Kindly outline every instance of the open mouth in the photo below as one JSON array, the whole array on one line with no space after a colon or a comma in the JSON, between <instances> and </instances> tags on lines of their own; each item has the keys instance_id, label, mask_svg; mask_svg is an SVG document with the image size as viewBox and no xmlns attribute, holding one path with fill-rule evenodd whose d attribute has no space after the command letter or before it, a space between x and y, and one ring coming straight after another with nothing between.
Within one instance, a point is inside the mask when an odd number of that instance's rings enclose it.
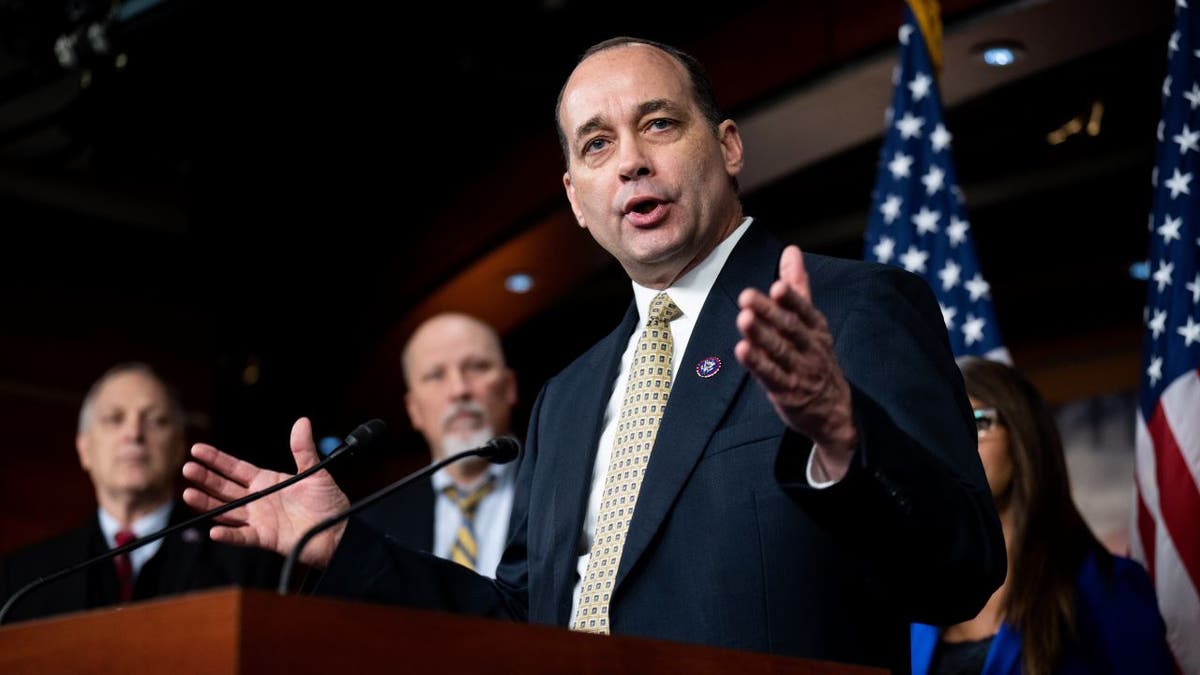
<instances>
[{"instance_id":1,"label":"open mouth","mask_svg":"<svg viewBox=\"0 0 1200 675\"><path fill-rule=\"evenodd\" d=\"M634 213L642 215L647 215L656 209L661 203L658 199L646 199L640 200L632 204L629 209L629 213Z\"/></svg>"}]
</instances>

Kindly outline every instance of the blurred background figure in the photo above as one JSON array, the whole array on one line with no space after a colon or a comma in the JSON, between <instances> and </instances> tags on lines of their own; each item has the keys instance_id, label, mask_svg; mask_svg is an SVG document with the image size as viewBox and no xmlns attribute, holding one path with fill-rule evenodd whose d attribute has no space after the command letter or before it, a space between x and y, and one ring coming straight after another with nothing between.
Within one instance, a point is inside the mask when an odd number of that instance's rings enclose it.
<instances>
[{"instance_id":1,"label":"blurred background figure","mask_svg":"<svg viewBox=\"0 0 1200 675\"><path fill-rule=\"evenodd\" d=\"M510 419L517 397L516 377L506 363L499 337L491 326L465 314L443 313L426 320L414 331L403 350L402 363L406 387L405 404L412 426L424 437L433 461L482 445L495 436L511 434ZM494 465L476 456L450 464L432 476L429 486L401 491L367 513L366 519L404 545L448 559L493 577L507 538L517 464Z\"/></svg>"},{"instance_id":2,"label":"blurred background figure","mask_svg":"<svg viewBox=\"0 0 1200 675\"><path fill-rule=\"evenodd\" d=\"M1050 412L1035 388L1011 366L968 356L959 361L976 420L980 455L1003 527L1009 559L1007 580L973 620L943 628L915 623L912 629L912 665L914 674L961 673L1168 673L1171 669L1164 628L1149 576L1137 562L1109 553L1084 522L1071 497L1061 440Z\"/></svg>"},{"instance_id":3,"label":"blurred background figure","mask_svg":"<svg viewBox=\"0 0 1200 675\"><path fill-rule=\"evenodd\" d=\"M4 600L28 582L184 520L192 515L179 499L176 483L185 454L185 420L179 400L148 365L128 362L114 367L93 384L80 409L76 446L79 462L93 483L98 509L80 528L13 552L0 560L0 599ZM274 554L210 542L205 527L190 528L30 592L12 608L11 619L39 617L211 587L230 585L274 586L280 561Z\"/></svg>"}]
</instances>

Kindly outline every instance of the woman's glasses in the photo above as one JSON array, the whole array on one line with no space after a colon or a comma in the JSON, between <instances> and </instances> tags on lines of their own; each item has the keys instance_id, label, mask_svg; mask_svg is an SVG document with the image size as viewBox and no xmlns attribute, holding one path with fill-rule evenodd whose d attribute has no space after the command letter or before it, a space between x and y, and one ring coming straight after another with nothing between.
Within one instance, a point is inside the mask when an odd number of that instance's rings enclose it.
<instances>
[{"instance_id":1,"label":"woman's glasses","mask_svg":"<svg viewBox=\"0 0 1200 675\"><path fill-rule=\"evenodd\" d=\"M978 408L973 411L978 436L982 437L989 433L995 426L998 422L998 414L995 408Z\"/></svg>"}]
</instances>

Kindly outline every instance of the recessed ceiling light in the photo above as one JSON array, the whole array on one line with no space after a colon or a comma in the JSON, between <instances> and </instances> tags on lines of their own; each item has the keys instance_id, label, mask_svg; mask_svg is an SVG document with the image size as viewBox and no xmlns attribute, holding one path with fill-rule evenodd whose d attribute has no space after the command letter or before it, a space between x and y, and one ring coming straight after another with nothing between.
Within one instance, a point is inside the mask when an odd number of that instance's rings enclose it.
<instances>
[{"instance_id":1,"label":"recessed ceiling light","mask_svg":"<svg viewBox=\"0 0 1200 675\"><path fill-rule=\"evenodd\" d=\"M980 45L973 50L986 65L999 68L1010 66L1024 55L1024 47L1017 42L993 42Z\"/></svg>"},{"instance_id":2,"label":"recessed ceiling light","mask_svg":"<svg viewBox=\"0 0 1200 675\"><path fill-rule=\"evenodd\" d=\"M531 275L524 273L515 273L508 276L505 281L505 288L510 292L517 294L522 294L530 292L534 285L534 280Z\"/></svg>"}]
</instances>

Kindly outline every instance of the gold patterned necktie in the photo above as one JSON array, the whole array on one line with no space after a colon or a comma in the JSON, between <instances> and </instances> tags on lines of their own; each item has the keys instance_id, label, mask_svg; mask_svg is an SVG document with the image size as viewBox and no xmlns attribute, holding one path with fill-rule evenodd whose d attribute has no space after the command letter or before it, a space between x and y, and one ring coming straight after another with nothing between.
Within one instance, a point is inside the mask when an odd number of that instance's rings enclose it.
<instances>
[{"instance_id":1,"label":"gold patterned necktie","mask_svg":"<svg viewBox=\"0 0 1200 675\"><path fill-rule=\"evenodd\" d=\"M481 501L495 489L495 481L490 477L484 484L470 492L461 491L454 485L447 486L442 492L459 508L461 518L450 553L451 560L475 571L478 554L478 545L474 530L474 519Z\"/></svg>"},{"instance_id":2,"label":"gold patterned necktie","mask_svg":"<svg viewBox=\"0 0 1200 675\"><path fill-rule=\"evenodd\" d=\"M574 630L606 634L610 633L609 602L629 526L662 415L671 389L673 341L669 323L683 314L666 293L660 293L651 301L647 323L637 342L620 411L589 558L580 593Z\"/></svg>"}]
</instances>

